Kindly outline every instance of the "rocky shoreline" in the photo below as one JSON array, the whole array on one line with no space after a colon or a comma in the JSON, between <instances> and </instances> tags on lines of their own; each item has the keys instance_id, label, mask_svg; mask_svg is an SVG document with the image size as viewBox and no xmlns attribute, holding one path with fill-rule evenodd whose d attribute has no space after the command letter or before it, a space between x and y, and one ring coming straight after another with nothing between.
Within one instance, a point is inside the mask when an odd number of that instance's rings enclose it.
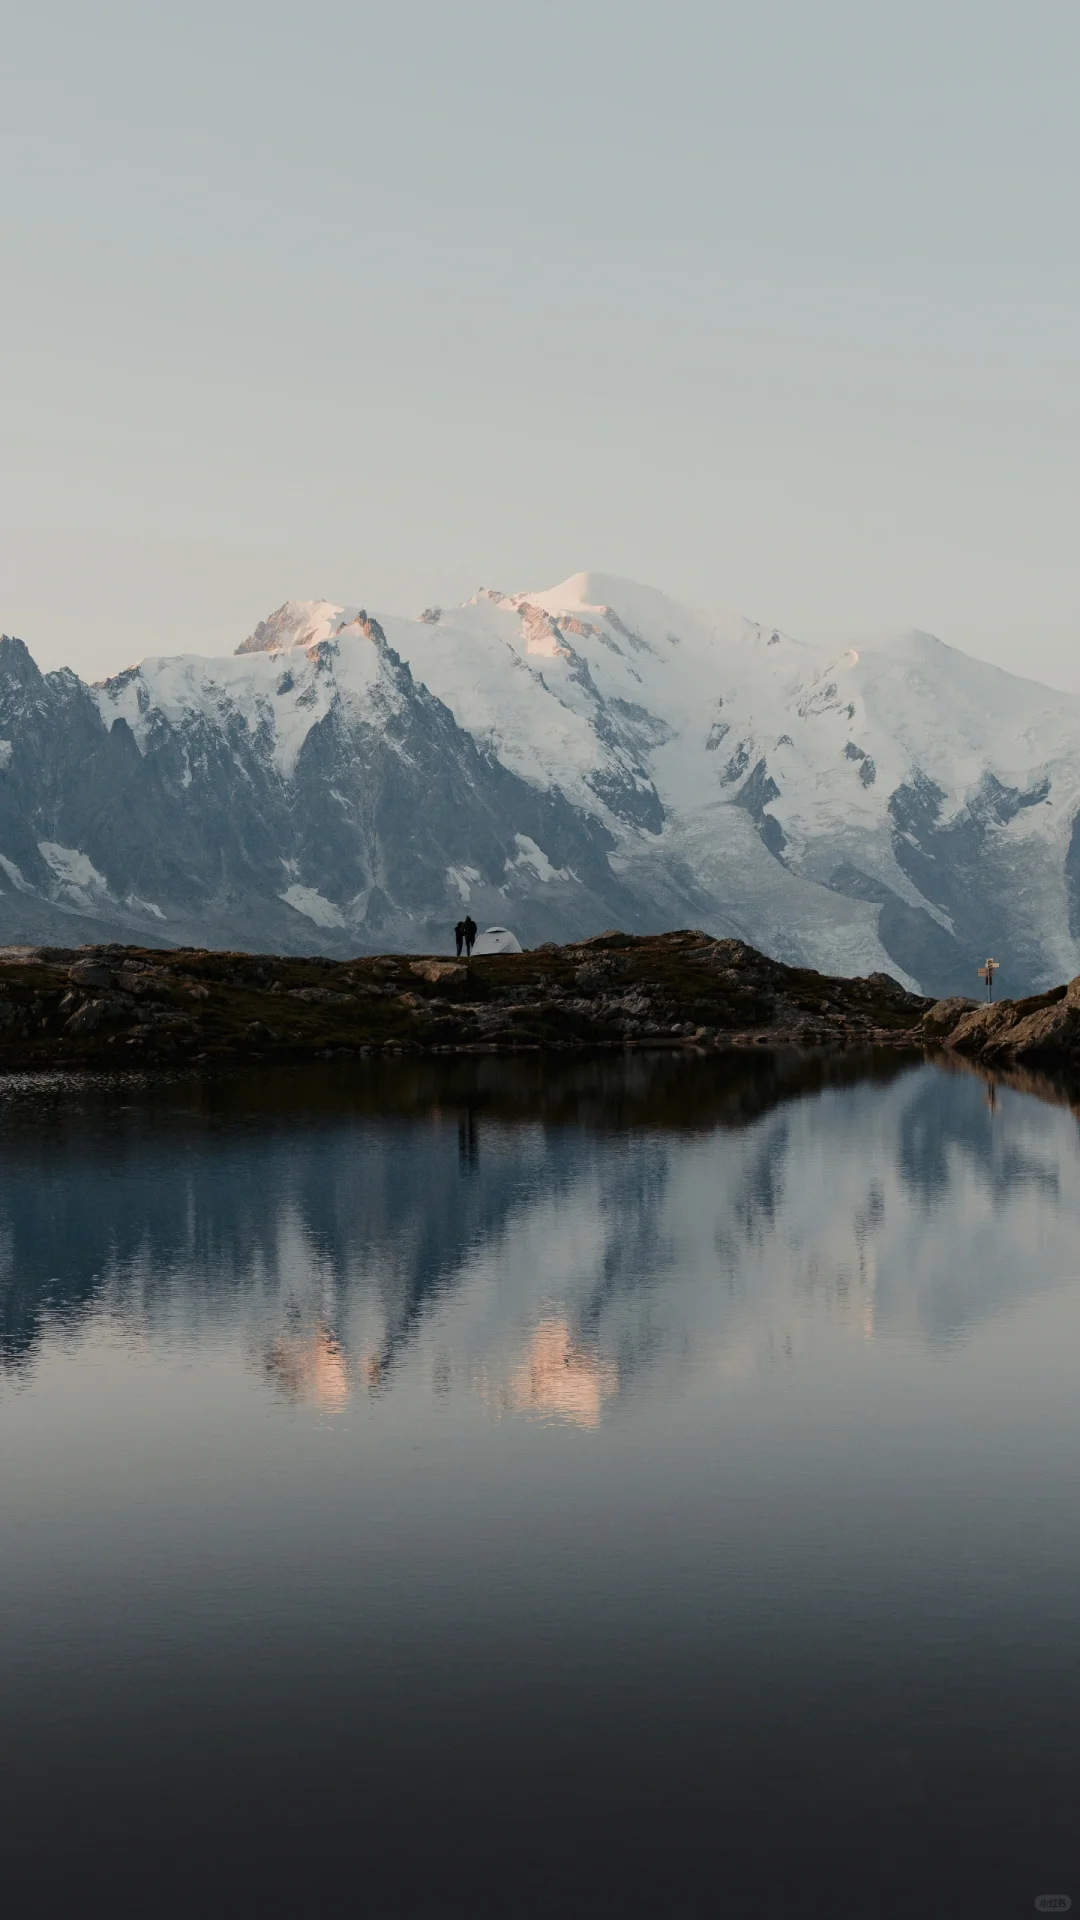
<instances>
[{"instance_id":1,"label":"rocky shoreline","mask_svg":"<svg viewBox=\"0 0 1080 1920\"><path fill-rule=\"evenodd\" d=\"M402 1053L481 1053L608 1048L770 1046L799 1048L896 1046L945 1048L994 1065L1061 1069L1080 1062L1080 980L1033 999L982 1006L963 1000L930 1002L882 973L865 979L836 978L773 961L740 942L684 930L652 937L609 932L569 945L462 961L400 954L341 961L190 949L166 951L120 946L0 948L0 1067L8 1070L75 1066L112 1067Z\"/></svg>"}]
</instances>

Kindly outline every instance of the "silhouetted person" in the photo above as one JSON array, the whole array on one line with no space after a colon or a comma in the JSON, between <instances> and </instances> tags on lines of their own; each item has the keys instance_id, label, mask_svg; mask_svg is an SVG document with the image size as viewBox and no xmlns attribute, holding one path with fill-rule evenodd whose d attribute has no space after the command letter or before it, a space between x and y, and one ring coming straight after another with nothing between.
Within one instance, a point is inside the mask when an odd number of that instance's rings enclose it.
<instances>
[{"instance_id":1,"label":"silhouetted person","mask_svg":"<svg viewBox=\"0 0 1080 1920\"><path fill-rule=\"evenodd\" d=\"M476 939L478 930L477 925L469 914L463 924L463 931L467 957L471 957L473 946Z\"/></svg>"},{"instance_id":2,"label":"silhouetted person","mask_svg":"<svg viewBox=\"0 0 1080 1920\"><path fill-rule=\"evenodd\" d=\"M457 956L460 958L465 937L465 923L462 919L455 924L454 932Z\"/></svg>"}]
</instances>

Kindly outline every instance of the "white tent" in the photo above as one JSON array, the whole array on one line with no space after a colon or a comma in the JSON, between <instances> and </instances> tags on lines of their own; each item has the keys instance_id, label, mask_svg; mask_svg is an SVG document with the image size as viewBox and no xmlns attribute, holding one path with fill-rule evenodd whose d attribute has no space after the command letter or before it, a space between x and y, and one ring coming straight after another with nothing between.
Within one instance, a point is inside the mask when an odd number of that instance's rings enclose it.
<instances>
[{"instance_id":1,"label":"white tent","mask_svg":"<svg viewBox=\"0 0 1080 1920\"><path fill-rule=\"evenodd\" d=\"M475 955L493 955L519 953L523 951L515 935L507 928L500 926L492 926L479 933L475 942L473 950Z\"/></svg>"}]
</instances>

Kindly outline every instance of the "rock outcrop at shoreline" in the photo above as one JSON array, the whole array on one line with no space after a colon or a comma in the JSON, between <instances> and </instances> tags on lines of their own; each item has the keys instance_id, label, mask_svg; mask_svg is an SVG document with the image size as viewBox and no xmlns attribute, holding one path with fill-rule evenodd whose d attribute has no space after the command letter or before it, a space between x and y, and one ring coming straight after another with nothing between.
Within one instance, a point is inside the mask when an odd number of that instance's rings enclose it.
<instances>
[{"instance_id":1,"label":"rock outcrop at shoreline","mask_svg":"<svg viewBox=\"0 0 1080 1920\"><path fill-rule=\"evenodd\" d=\"M1019 1065L1055 1070L1080 1069L1080 976L1071 982L1030 998L981 1004L960 1000L936 1002L919 1024L928 1038L988 1065Z\"/></svg>"},{"instance_id":2,"label":"rock outcrop at shoreline","mask_svg":"<svg viewBox=\"0 0 1080 1920\"><path fill-rule=\"evenodd\" d=\"M981 1006L961 998L931 1003L882 973L863 979L837 978L775 962L739 941L681 930L652 937L609 932L575 944L470 960L392 955L337 961L190 949L163 951L122 946L0 949L0 1068L206 1064L241 1059L300 1059L332 1054L502 1052L624 1047L721 1046L831 1047L908 1046L943 1047L990 1064L1059 1067L1080 1059L1080 981L1030 1000Z\"/></svg>"}]
</instances>

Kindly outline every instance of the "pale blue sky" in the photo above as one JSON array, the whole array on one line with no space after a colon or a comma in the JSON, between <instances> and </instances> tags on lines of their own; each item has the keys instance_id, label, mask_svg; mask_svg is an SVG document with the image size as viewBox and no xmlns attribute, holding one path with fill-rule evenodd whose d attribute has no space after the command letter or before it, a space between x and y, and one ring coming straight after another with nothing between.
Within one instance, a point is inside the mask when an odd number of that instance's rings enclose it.
<instances>
[{"instance_id":1,"label":"pale blue sky","mask_svg":"<svg viewBox=\"0 0 1080 1920\"><path fill-rule=\"evenodd\" d=\"M731 606L812 639L917 625L997 662L1080 689L1080 549L1077 544L1079 9L1042 0L666 0L572 0L280 4L278 0L6 0L1 4L0 627L23 634L41 661L103 673L146 651L232 648L282 598L321 595L404 611L465 597L483 583L517 591L587 567L632 575L699 603Z\"/></svg>"}]
</instances>

